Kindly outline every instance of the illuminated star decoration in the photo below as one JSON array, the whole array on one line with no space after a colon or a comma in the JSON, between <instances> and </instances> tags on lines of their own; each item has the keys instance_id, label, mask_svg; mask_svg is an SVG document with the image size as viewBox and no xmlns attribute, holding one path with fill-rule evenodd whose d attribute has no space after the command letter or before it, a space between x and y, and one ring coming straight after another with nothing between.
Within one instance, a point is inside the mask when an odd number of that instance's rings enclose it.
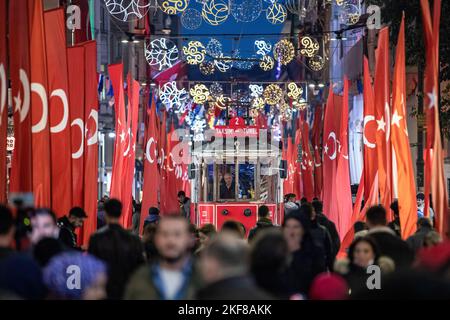
<instances>
[{"instance_id":1,"label":"illuminated star decoration","mask_svg":"<svg viewBox=\"0 0 450 320\"><path fill-rule=\"evenodd\" d=\"M165 38L160 38L152 41L145 50L145 56L148 63L151 66L157 67L160 71L161 70L172 67L178 59L178 49L176 45L170 40Z\"/></svg>"}]
</instances>

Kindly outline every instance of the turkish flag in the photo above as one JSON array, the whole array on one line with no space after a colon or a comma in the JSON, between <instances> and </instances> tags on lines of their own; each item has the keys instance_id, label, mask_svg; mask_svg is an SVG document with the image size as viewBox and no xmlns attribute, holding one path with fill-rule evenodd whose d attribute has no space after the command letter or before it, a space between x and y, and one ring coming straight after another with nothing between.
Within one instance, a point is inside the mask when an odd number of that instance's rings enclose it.
<instances>
[{"instance_id":1,"label":"turkish flag","mask_svg":"<svg viewBox=\"0 0 450 320\"><path fill-rule=\"evenodd\" d=\"M338 146L338 135L340 132L340 127L342 107L342 98L334 94L331 85L325 110L324 122L323 143L323 211L336 225L339 233L342 234L339 228L339 212L336 194L337 184L336 180L337 170Z\"/></svg>"},{"instance_id":2,"label":"turkish flag","mask_svg":"<svg viewBox=\"0 0 450 320\"><path fill-rule=\"evenodd\" d=\"M285 159L287 162L287 177L284 181L283 190L284 190L284 194L293 193L298 197L301 196L299 188L299 179L296 179L296 174L298 174L300 170L297 170L297 161L298 157L297 153L297 149L295 145L292 140L292 137L288 136L287 139L287 147L285 153Z\"/></svg>"},{"instance_id":3,"label":"turkish flag","mask_svg":"<svg viewBox=\"0 0 450 320\"><path fill-rule=\"evenodd\" d=\"M317 106L315 110L314 120L313 125L312 142L314 151L314 197L321 198L322 194L323 182L323 173L321 149L321 138L323 126L322 111L322 106Z\"/></svg>"},{"instance_id":4,"label":"turkish flag","mask_svg":"<svg viewBox=\"0 0 450 320\"><path fill-rule=\"evenodd\" d=\"M97 87L98 83L97 64L97 45L95 41L89 41L84 44L85 56L85 125L86 129L85 144L84 171L84 208L88 216L84 224L83 231L83 243L87 243L91 234L96 231L97 215L98 189L98 94Z\"/></svg>"},{"instance_id":5,"label":"turkish flag","mask_svg":"<svg viewBox=\"0 0 450 320\"><path fill-rule=\"evenodd\" d=\"M147 128L145 149L143 195L142 202L140 224L140 232L142 233L144 221L148 214L149 207L158 207L158 187L160 186L159 181L158 158L158 151L159 147L158 145L159 135L157 127L157 119L156 112L155 97L153 97L149 113Z\"/></svg>"},{"instance_id":6,"label":"turkish flag","mask_svg":"<svg viewBox=\"0 0 450 320\"><path fill-rule=\"evenodd\" d=\"M43 5L42 0L34 0L29 8L30 20L30 55L31 77L31 106L32 128L33 172L33 191L35 199L35 205L38 207L46 207L50 208L52 204L51 199L51 162L50 139L49 116L47 73L47 62L45 42L45 30L43 16Z\"/></svg>"},{"instance_id":7,"label":"turkish flag","mask_svg":"<svg viewBox=\"0 0 450 320\"><path fill-rule=\"evenodd\" d=\"M363 88L364 110L364 121L363 136L364 150L363 149L364 158L363 174L364 179L360 181L364 184L364 199L369 199L369 194L372 188L373 182L378 171L378 161L376 137L377 133L377 123L375 115L374 93L371 81L368 58L364 57L364 79L363 83L364 89Z\"/></svg>"},{"instance_id":8,"label":"turkish flag","mask_svg":"<svg viewBox=\"0 0 450 320\"><path fill-rule=\"evenodd\" d=\"M50 129L51 149L51 161L52 165L51 169L52 191L52 208L58 217L66 215L70 210L72 206L72 182L71 149L71 138L69 121L70 117L69 110L69 100L68 95L69 91L67 62L66 43L65 16L63 8L45 12L44 16L45 28L45 35L47 55L49 100Z\"/></svg>"},{"instance_id":9,"label":"turkish flag","mask_svg":"<svg viewBox=\"0 0 450 320\"><path fill-rule=\"evenodd\" d=\"M112 167L111 183L110 192L110 197L120 200L122 199L122 194L124 183L123 184L124 172L124 155L126 148L127 137L129 130L125 114L125 98L124 91L123 68L123 63L108 65L109 76L114 90L115 112L116 137L115 140L114 153Z\"/></svg>"},{"instance_id":10,"label":"turkish flag","mask_svg":"<svg viewBox=\"0 0 450 320\"><path fill-rule=\"evenodd\" d=\"M406 79L405 56L405 36L404 32L405 28L403 15L398 38L393 83L393 113L391 119L391 138L393 150L397 165L397 171L398 199L402 237L406 239L415 232L417 221L417 213L416 190L413 167L407 128L407 120L408 114L406 110Z\"/></svg>"},{"instance_id":11,"label":"turkish flag","mask_svg":"<svg viewBox=\"0 0 450 320\"><path fill-rule=\"evenodd\" d=\"M314 164L312 155L309 143L309 126L306 121L302 121L301 128L301 135L302 139L301 143L302 147L302 160L300 165L302 174L303 191L303 195L308 201L312 201L314 194L314 187L313 174Z\"/></svg>"},{"instance_id":12,"label":"turkish flag","mask_svg":"<svg viewBox=\"0 0 450 320\"><path fill-rule=\"evenodd\" d=\"M32 152L30 98L31 93L30 72L30 61L29 22L28 0L17 0L13 1L9 1L9 19L10 69L14 116L14 127L15 147L13 152L10 182L10 192L32 192L33 188L32 177Z\"/></svg>"},{"instance_id":13,"label":"turkish flag","mask_svg":"<svg viewBox=\"0 0 450 320\"><path fill-rule=\"evenodd\" d=\"M385 27L379 32L378 45L376 56L377 60L376 67L374 88L375 94L375 115L377 123L377 133L376 138L377 144L379 183L381 204L386 208L389 208L392 201L392 160L390 134L391 124L390 117L391 113L390 106L390 81L389 76L390 72L389 67L389 28ZM388 209L388 221L392 220L392 215Z\"/></svg>"},{"instance_id":14,"label":"turkish flag","mask_svg":"<svg viewBox=\"0 0 450 320\"><path fill-rule=\"evenodd\" d=\"M349 98L349 84L347 78L344 76L344 87L340 125L338 149L338 161L336 175L336 184L339 185L335 188L338 213L338 220L339 222L338 229L342 238L344 232L346 232L350 227L352 208L352 197L350 183L350 181L348 147L348 120L349 108L348 104Z\"/></svg>"},{"instance_id":15,"label":"turkish flag","mask_svg":"<svg viewBox=\"0 0 450 320\"><path fill-rule=\"evenodd\" d=\"M166 201L167 195L165 191L166 182L167 178L166 164L167 152L167 139L169 138L167 135L167 113L164 109L162 112L162 120L159 132L158 147L159 147L158 162L160 174L160 209L163 214L167 213L166 208Z\"/></svg>"},{"instance_id":16,"label":"turkish flag","mask_svg":"<svg viewBox=\"0 0 450 320\"><path fill-rule=\"evenodd\" d=\"M124 182L122 195L123 211L123 226L126 228L130 228L132 224L132 188L134 176L136 148L136 139L138 131L138 121L140 84L129 75L128 78L128 109L127 126L129 129L127 133L127 146L124 152L125 163L124 166Z\"/></svg>"},{"instance_id":17,"label":"turkish flag","mask_svg":"<svg viewBox=\"0 0 450 320\"><path fill-rule=\"evenodd\" d=\"M72 176L72 206L84 207L84 160L85 148L84 144L85 138L85 77L85 50L83 45L78 45L67 49L68 70L69 88L70 122L71 130L71 154Z\"/></svg>"},{"instance_id":18,"label":"turkish flag","mask_svg":"<svg viewBox=\"0 0 450 320\"><path fill-rule=\"evenodd\" d=\"M6 147L7 139L8 115L7 100L8 94L7 67L7 0L0 0L0 203L7 203L7 197L6 191L7 181L7 169L6 165L7 153L7 145Z\"/></svg>"},{"instance_id":19,"label":"turkish flag","mask_svg":"<svg viewBox=\"0 0 450 320\"><path fill-rule=\"evenodd\" d=\"M428 0L421 0L422 13L426 47L426 62L424 86L424 109L426 110L427 126L427 135L425 173L425 187L426 213L428 216L428 202L430 190L432 199L435 216L435 227L443 237L447 237L448 227L448 193L447 195L444 167L444 155L441 138L439 120L439 114L438 91L440 87L439 80L439 30L441 10L441 0L434 0L433 21L432 22Z\"/></svg>"}]
</instances>

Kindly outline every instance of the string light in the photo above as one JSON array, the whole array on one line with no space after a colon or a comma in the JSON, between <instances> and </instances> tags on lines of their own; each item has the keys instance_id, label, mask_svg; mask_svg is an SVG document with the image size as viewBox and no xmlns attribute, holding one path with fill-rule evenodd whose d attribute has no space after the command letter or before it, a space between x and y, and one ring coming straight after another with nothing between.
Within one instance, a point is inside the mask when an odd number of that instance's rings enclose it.
<instances>
[{"instance_id":1,"label":"string light","mask_svg":"<svg viewBox=\"0 0 450 320\"><path fill-rule=\"evenodd\" d=\"M266 103L269 105L275 105L279 103L283 98L283 91L278 85L274 84L269 84L264 91L263 95Z\"/></svg>"},{"instance_id":2,"label":"string light","mask_svg":"<svg viewBox=\"0 0 450 320\"><path fill-rule=\"evenodd\" d=\"M200 64L199 67L200 72L204 75L210 75L214 74L215 70L215 67L213 62L207 61Z\"/></svg>"},{"instance_id":3,"label":"string light","mask_svg":"<svg viewBox=\"0 0 450 320\"><path fill-rule=\"evenodd\" d=\"M294 46L290 41L286 39L281 40L275 44L273 53L275 60L279 61L282 65L286 65L288 64L294 59L295 55L295 50Z\"/></svg>"}]
</instances>

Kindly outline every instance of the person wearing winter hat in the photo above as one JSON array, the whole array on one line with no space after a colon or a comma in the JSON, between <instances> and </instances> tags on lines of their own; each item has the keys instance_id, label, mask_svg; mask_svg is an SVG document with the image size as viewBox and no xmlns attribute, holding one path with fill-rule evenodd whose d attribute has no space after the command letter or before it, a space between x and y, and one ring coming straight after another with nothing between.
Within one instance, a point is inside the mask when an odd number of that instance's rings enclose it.
<instances>
[{"instance_id":1,"label":"person wearing winter hat","mask_svg":"<svg viewBox=\"0 0 450 320\"><path fill-rule=\"evenodd\" d=\"M349 289L347 284L344 278L336 274L332 273L324 273L317 276L312 283L311 288L309 294L309 299L314 300L344 300L348 299L349 295Z\"/></svg>"},{"instance_id":2,"label":"person wearing winter hat","mask_svg":"<svg viewBox=\"0 0 450 320\"><path fill-rule=\"evenodd\" d=\"M73 251L60 254L52 258L48 265L43 269L43 279L45 284L49 290L51 298L67 300L102 300L106 298L107 269L106 264L97 258L89 254L84 254L80 252Z\"/></svg>"},{"instance_id":3,"label":"person wearing winter hat","mask_svg":"<svg viewBox=\"0 0 450 320\"><path fill-rule=\"evenodd\" d=\"M158 208L154 207L150 207L148 216L145 218L144 223L144 228L149 224L156 224L159 222L160 218L160 212Z\"/></svg>"}]
</instances>

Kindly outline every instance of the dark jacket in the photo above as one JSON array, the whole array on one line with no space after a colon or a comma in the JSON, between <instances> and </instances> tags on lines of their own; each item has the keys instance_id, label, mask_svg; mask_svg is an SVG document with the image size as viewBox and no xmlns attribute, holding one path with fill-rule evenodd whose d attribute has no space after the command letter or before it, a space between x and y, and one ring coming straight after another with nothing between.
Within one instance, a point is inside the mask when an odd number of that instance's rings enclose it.
<instances>
[{"instance_id":1,"label":"dark jacket","mask_svg":"<svg viewBox=\"0 0 450 320\"><path fill-rule=\"evenodd\" d=\"M327 216L322 213L316 213L316 218L319 224L323 226L327 229L331 237L333 254L335 257L339 251L341 242L340 241L339 233L338 233L334 222L330 220Z\"/></svg>"},{"instance_id":2,"label":"dark jacket","mask_svg":"<svg viewBox=\"0 0 450 320\"><path fill-rule=\"evenodd\" d=\"M406 240L407 243L414 252L416 252L421 248L423 247L424 243L425 236L430 232L433 231L433 228L425 226L420 228L412 235Z\"/></svg>"},{"instance_id":3,"label":"dark jacket","mask_svg":"<svg viewBox=\"0 0 450 320\"><path fill-rule=\"evenodd\" d=\"M360 267L353 264L350 264L348 273L344 275L343 276L347 283L350 290L352 296L356 294L360 294L364 291L369 290L367 286L367 281L371 274L368 274L366 269Z\"/></svg>"},{"instance_id":4,"label":"dark jacket","mask_svg":"<svg viewBox=\"0 0 450 320\"><path fill-rule=\"evenodd\" d=\"M267 218L260 218L257 223L255 227L251 229L249 233L248 240L251 241L256 235L261 230L273 227L273 224L271 220Z\"/></svg>"},{"instance_id":5,"label":"dark jacket","mask_svg":"<svg viewBox=\"0 0 450 320\"><path fill-rule=\"evenodd\" d=\"M323 252L325 261L327 267L330 272L333 268L335 256L332 247L333 247L330 235L328 231L325 227L318 223L317 219L311 221L311 228L310 232L316 246L321 248L322 252Z\"/></svg>"},{"instance_id":6,"label":"dark jacket","mask_svg":"<svg viewBox=\"0 0 450 320\"><path fill-rule=\"evenodd\" d=\"M190 220L190 214L191 208L190 210L191 203L191 199L187 197L186 197L182 203L180 201L179 203L180 207L180 211L181 215L185 217L186 219Z\"/></svg>"},{"instance_id":7,"label":"dark jacket","mask_svg":"<svg viewBox=\"0 0 450 320\"><path fill-rule=\"evenodd\" d=\"M323 253L321 248L317 247L313 243L306 246L303 244L302 249L298 250L292 254L292 259L284 275L284 282L289 290L289 294L301 293L306 294L308 293L312 282L317 275L326 271L326 264Z\"/></svg>"},{"instance_id":8,"label":"dark jacket","mask_svg":"<svg viewBox=\"0 0 450 320\"><path fill-rule=\"evenodd\" d=\"M196 298L200 300L269 300L274 299L268 293L257 287L253 279L248 276L237 276L235 277L227 278L208 285L200 290L198 292Z\"/></svg>"},{"instance_id":9,"label":"dark jacket","mask_svg":"<svg viewBox=\"0 0 450 320\"><path fill-rule=\"evenodd\" d=\"M60 229L59 236L59 240L63 243L65 247L72 249L81 250L81 249L77 244L77 236L75 232L75 228L69 220L67 216L64 216L58 220L58 226Z\"/></svg>"},{"instance_id":10,"label":"dark jacket","mask_svg":"<svg viewBox=\"0 0 450 320\"><path fill-rule=\"evenodd\" d=\"M400 222L399 219L394 219L394 220L389 223L388 222L388 227L392 229L398 237L402 237L401 236Z\"/></svg>"},{"instance_id":11,"label":"dark jacket","mask_svg":"<svg viewBox=\"0 0 450 320\"><path fill-rule=\"evenodd\" d=\"M164 299L163 294L156 283L154 275L156 263L154 264L147 264L140 267L131 277L126 287L124 298L126 300L160 300ZM185 286L179 299L187 300L191 300L195 298L195 294L200 286L203 284L199 273L195 265L190 260L190 268L186 274L187 277Z\"/></svg>"},{"instance_id":12,"label":"dark jacket","mask_svg":"<svg viewBox=\"0 0 450 320\"><path fill-rule=\"evenodd\" d=\"M100 229L90 237L88 252L106 262L108 266L108 274L107 293L109 299L122 299L125 286L130 276L144 261L143 245L138 237L132 234L117 224L111 224Z\"/></svg>"},{"instance_id":13,"label":"dark jacket","mask_svg":"<svg viewBox=\"0 0 450 320\"><path fill-rule=\"evenodd\" d=\"M414 258L414 254L413 252L405 241L395 235L395 234L390 228L386 227L378 227L370 230L369 231L368 235L374 239L377 244L380 251L380 255L386 256L392 259L395 263L396 269L401 268L405 268L410 267L412 263Z\"/></svg>"}]
</instances>

